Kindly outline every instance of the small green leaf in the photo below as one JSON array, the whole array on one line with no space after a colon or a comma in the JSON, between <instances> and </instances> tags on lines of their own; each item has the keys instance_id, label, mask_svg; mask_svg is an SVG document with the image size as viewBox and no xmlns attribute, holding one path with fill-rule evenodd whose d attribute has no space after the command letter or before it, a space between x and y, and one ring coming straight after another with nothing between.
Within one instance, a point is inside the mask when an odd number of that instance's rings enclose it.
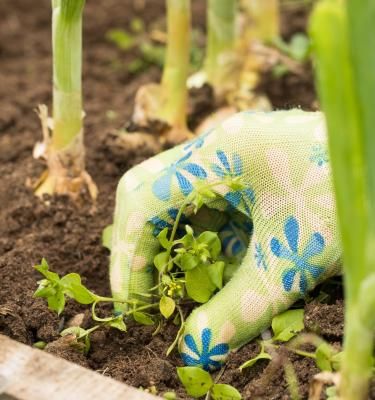
<instances>
[{"instance_id":1,"label":"small green leaf","mask_svg":"<svg viewBox=\"0 0 375 400\"><path fill-rule=\"evenodd\" d=\"M203 197L200 193L196 193L196 194L192 200L192 204L194 207L193 211L195 215L196 213L197 215L198 210L204 205L204 201Z\"/></svg>"},{"instance_id":2,"label":"small green leaf","mask_svg":"<svg viewBox=\"0 0 375 400\"><path fill-rule=\"evenodd\" d=\"M103 229L101 239L103 247L104 247L111 251L112 245L112 240L113 224L110 224Z\"/></svg>"},{"instance_id":3,"label":"small green leaf","mask_svg":"<svg viewBox=\"0 0 375 400\"><path fill-rule=\"evenodd\" d=\"M273 341L278 341L287 342L292 338L299 332L304 329L304 309L298 309L296 310L289 310L285 312L274 317L272 321L272 327L274 334Z\"/></svg>"},{"instance_id":4,"label":"small green leaf","mask_svg":"<svg viewBox=\"0 0 375 400\"><path fill-rule=\"evenodd\" d=\"M34 343L33 342L33 347L38 349L42 350L46 347L47 343L43 341L38 341Z\"/></svg>"},{"instance_id":5,"label":"small green leaf","mask_svg":"<svg viewBox=\"0 0 375 400\"><path fill-rule=\"evenodd\" d=\"M213 385L213 381L209 373L200 368L196 367L177 367L177 373L179 378L185 388L187 393L191 396L195 398L201 397L207 393Z\"/></svg>"},{"instance_id":6,"label":"small green leaf","mask_svg":"<svg viewBox=\"0 0 375 400\"><path fill-rule=\"evenodd\" d=\"M164 228L158 235L157 237L161 246L165 249L169 250L171 247L171 243L169 240L167 236L168 234L168 228Z\"/></svg>"},{"instance_id":7,"label":"small green leaf","mask_svg":"<svg viewBox=\"0 0 375 400\"><path fill-rule=\"evenodd\" d=\"M119 49L123 50L127 50L133 47L135 43L135 39L133 35L129 33L122 29L112 29L107 32L106 37L109 41L113 42Z\"/></svg>"},{"instance_id":8,"label":"small green leaf","mask_svg":"<svg viewBox=\"0 0 375 400\"><path fill-rule=\"evenodd\" d=\"M184 271L186 271L194 269L199 263L199 259L194 255L190 253L185 253L178 257L178 261L177 265Z\"/></svg>"},{"instance_id":9,"label":"small green leaf","mask_svg":"<svg viewBox=\"0 0 375 400\"><path fill-rule=\"evenodd\" d=\"M78 326L74 326L65 329L62 331L60 333L61 336L74 335L77 339L83 337L87 334L87 331L85 329Z\"/></svg>"},{"instance_id":10,"label":"small green leaf","mask_svg":"<svg viewBox=\"0 0 375 400\"><path fill-rule=\"evenodd\" d=\"M163 284L168 286L172 281L169 275L165 274L163 274L161 280Z\"/></svg>"},{"instance_id":11,"label":"small green leaf","mask_svg":"<svg viewBox=\"0 0 375 400\"><path fill-rule=\"evenodd\" d=\"M120 315L107 322L104 324L108 326L124 332L128 331L127 330L125 323L123 319L123 315Z\"/></svg>"},{"instance_id":12,"label":"small green leaf","mask_svg":"<svg viewBox=\"0 0 375 400\"><path fill-rule=\"evenodd\" d=\"M327 371L332 372L332 365L331 361L334 354L334 350L333 349L328 343L324 342L317 347L315 354L316 356L316 363L318 367L321 371Z\"/></svg>"},{"instance_id":13,"label":"small green leaf","mask_svg":"<svg viewBox=\"0 0 375 400\"><path fill-rule=\"evenodd\" d=\"M186 271L185 275L187 295L195 301L202 303L207 302L212 295L215 290L215 286L212 282L208 274L208 269L203 266L198 266L192 270Z\"/></svg>"},{"instance_id":14,"label":"small green leaf","mask_svg":"<svg viewBox=\"0 0 375 400\"><path fill-rule=\"evenodd\" d=\"M192 246L194 242L194 238L192 234L187 233L186 235L185 235L180 239L174 241L174 244L183 244L181 245L184 247L180 248L180 250L182 249L185 251L191 247L193 247Z\"/></svg>"},{"instance_id":15,"label":"small green leaf","mask_svg":"<svg viewBox=\"0 0 375 400\"><path fill-rule=\"evenodd\" d=\"M177 397L175 392L171 391L169 392L167 392L163 393L163 398L166 400L177 400Z\"/></svg>"},{"instance_id":16,"label":"small green leaf","mask_svg":"<svg viewBox=\"0 0 375 400\"><path fill-rule=\"evenodd\" d=\"M213 400L238 400L242 399L242 397L238 390L233 387L233 386L226 384L214 384L212 387L211 392L211 396Z\"/></svg>"},{"instance_id":17,"label":"small green leaf","mask_svg":"<svg viewBox=\"0 0 375 400\"><path fill-rule=\"evenodd\" d=\"M58 288L56 292L53 296L49 296L47 299L48 306L51 310L56 311L59 316L64 309L65 305L65 297L63 292L61 288Z\"/></svg>"},{"instance_id":18,"label":"small green leaf","mask_svg":"<svg viewBox=\"0 0 375 400\"><path fill-rule=\"evenodd\" d=\"M212 264L211 264L207 267L208 273L209 276L212 282L216 287L216 288L221 289L223 285L223 276L225 264L223 261L218 261Z\"/></svg>"},{"instance_id":19,"label":"small green leaf","mask_svg":"<svg viewBox=\"0 0 375 400\"><path fill-rule=\"evenodd\" d=\"M205 243L210 253L212 258L215 259L217 258L221 251L221 242L216 232L206 231L205 231L198 236L197 241L199 243Z\"/></svg>"},{"instance_id":20,"label":"small green leaf","mask_svg":"<svg viewBox=\"0 0 375 400\"><path fill-rule=\"evenodd\" d=\"M34 297L47 298L56 294L56 289L52 286L51 286L49 281L45 279L39 282L39 286L33 295Z\"/></svg>"},{"instance_id":21,"label":"small green leaf","mask_svg":"<svg viewBox=\"0 0 375 400\"><path fill-rule=\"evenodd\" d=\"M144 313L140 312L135 312L132 314L135 320L136 321L141 324L144 325L154 325L154 321L151 317Z\"/></svg>"},{"instance_id":22,"label":"small green leaf","mask_svg":"<svg viewBox=\"0 0 375 400\"><path fill-rule=\"evenodd\" d=\"M335 354L331 357L331 361L332 367L334 371L339 371L342 363L344 353L342 351Z\"/></svg>"},{"instance_id":23,"label":"small green leaf","mask_svg":"<svg viewBox=\"0 0 375 400\"><path fill-rule=\"evenodd\" d=\"M81 347L83 345L83 349L80 347L80 351L81 349L86 354L87 354L89 350L91 345L89 335L90 332L78 326L73 326L62 331L60 334L62 336L70 335L74 335L76 339L76 344L80 343Z\"/></svg>"},{"instance_id":24,"label":"small green leaf","mask_svg":"<svg viewBox=\"0 0 375 400\"><path fill-rule=\"evenodd\" d=\"M145 27L144 24L143 20L139 18L136 17L131 20L130 25L131 29L136 33L140 33L144 32Z\"/></svg>"},{"instance_id":25,"label":"small green leaf","mask_svg":"<svg viewBox=\"0 0 375 400\"><path fill-rule=\"evenodd\" d=\"M191 226L187 225L185 225L185 229L188 235L193 236L194 234L194 232Z\"/></svg>"},{"instance_id":26,"label":"small green leaf","mask_svg":"<svg viewBox=\"0 0 375 400\"><path fill-rule=\"evenodd\" d=\"M54 272L49 271L49 267L47 261L43 258L40 265L35 265L34 268L44 276L45 276L45 278L52 282L58 282L60 279L58 274Z\"/></svg>"},{"instance_id":27,"label":"small green leaf","mask_svg":"<svg viewBox=\"0 0 375 400\"><path fill-rule=\"evenodd\" d=\"M165 251L166 252L162 252L156 255L154 259L154 264L156 268L157 268L159 272L165 272L167 268L169 260L170 257L169 252Z\"/></svg>"},{"instance_id":28,"label":"small green leaf","mask_svg":"<svg viewBox=\"0 0 375 400\"><path fill-rule=\"evenodd\" d=\"M161 314L167 319L172 315L175 309L175 301L171 298L167 296L162 296L160 300L159 306Z\"/></svg>"},{"instance_id":29,"label":"small green leaf","mask_svg":"<svg viewBox=\"0 0 375 400\"><path fill-rule=\"evenodd\" d=\"M304 34L302 33L297 33L293 35L289 45L289 53L292 58L300 62L306 60L309 54L310 46L310 41L308 37Z\"/></svg>"},{"instance_id":30,"label":"small green leaf","mask_svg":"<svg viewBox=\"0 0 375 400\"><path fill-rule=\"evenodd\" d=\"M242 364L239 368L241 370L253 366L258 360L265 359L271 360L272 358L273 357L269 354L265 352L261 352L255 357L249 360Z\"/></svg>"},{"instance_id":31,"label":"small green leaf","mask_svg":"<svg viewBox=\"0 0 375 400\"><path fill-rule=\"evenodd\" d=\"M91 292L84 286L82 284L80 275L76 273L70 273L61 278L60 282L63 286L66 294L70 297L75 299L78 303L83 304L90 304L94 302L97 298L97 296Z\"/></svg>"}]
</instances>

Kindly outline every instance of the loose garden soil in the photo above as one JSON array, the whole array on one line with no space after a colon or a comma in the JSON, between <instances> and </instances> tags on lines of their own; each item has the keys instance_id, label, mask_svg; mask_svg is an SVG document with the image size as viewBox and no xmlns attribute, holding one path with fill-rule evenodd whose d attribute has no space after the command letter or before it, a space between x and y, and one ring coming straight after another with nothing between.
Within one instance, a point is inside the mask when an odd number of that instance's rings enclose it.
<instances>
[{"instance_id":1,"label":"loose garden soil","mask_svg":"<svg viewBox=\"0 0 375 400\"><path fill-rule=\"evenodd\" d=\"M118 49L106 39L106 32L112 28L125 28L135 16L142 18L146 26L164 15L164 1L126 0L87 1L84 18L84 67L85 141L87 148L87 169L97 184L100 192L96 210L92 209L88 201L76 206L65 196L46 198L44 202L34 196L26 181L37 178L43 169L43 164L31 158L33 146L41 137L40 123L34 110L39 103L51 104L50 0L1 0L0 5L1 24L0 30L0 332L29 345L39 341L48 342L47 351L136 387L148 388L155 386L159 394L173 389L180 399L188 398L179 383L175 367L182 364L177 353L167 357L164 353L176 334L176 327L170 324L159 334L152 336L153 327L131 326L126 334L113 330L93 332L90 352L86 357L75 350L59 337L59 332L74 317L84 316L83 326L89 326L91 313L70 301L61 317L48 310L45 301L32 298L40 275L31 267L45 257L53 270L60 274L78 272L88 287L101 295L109 295L108 272L109 253L101 244L101 230L112 221L117 182L126 170L152 155L152 150L145 146L136 150L117 147L110 133L124 126L131 115L135 91L141 84L157 80L161 71L153 65L141 73L134 75L127 71L126 65L139 56L136 50L125 52ZM239 365L256 354L258 344L254 341L231 356L219 382L232 384L248 399L286 399L290 397L281 366L287 358L292 362L298 377L301 398L306 398L311 377L319 371L312 360L283 352L274 363L262 361L240 374ZM323 302L314 300L305 305L307 329L315 331L336 346L340 346L343 326L343 311L341 283L338 278L316 290ZM267 94L276 108L288 108L299 106L306 110L317 108L311 68L306 66L301 75L289 74L278 80L268 73L263 78L259 89ZM283 10L283 35L287 37L306 28L306 10L297 8ZM193 0L193 23L204 31L205 1ZM202 110L191 115L190 121L195 124L202 115ZM371 398L375 400L375 388L373 384ZM204 99L198 99L199 104L205 104Z\"/></svg>"}]
</instances>

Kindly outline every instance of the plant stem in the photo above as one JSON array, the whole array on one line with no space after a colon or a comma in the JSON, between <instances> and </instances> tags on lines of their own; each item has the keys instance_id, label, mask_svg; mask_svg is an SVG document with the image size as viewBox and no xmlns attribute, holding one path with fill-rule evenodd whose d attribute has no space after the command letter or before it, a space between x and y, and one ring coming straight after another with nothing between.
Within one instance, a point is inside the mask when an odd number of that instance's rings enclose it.
<instances>
[{"instance_id":1,"label":"plant stem","mask_svg":"<svg viewBox=\"0 0 375 400\"><path fill-rule=\"evenodd\" d=\"M174 127L186 128L187 90L186 82L189 68L190 34L191 15L190 8L190 0L167 0L167 50L161 85L163 95L161 117Z\"/></svg>"},{"instance_id":2,"label":"plant stem","mask_svg":"<svg viewBox=\"0 0 375 400\"><path fill-rule=\"evenodd\" d=\"M347 23L350 10L358 14L350 19L364 17L363 9L359 14L357 9L348 10L344 1L325 0L318 4L311 20L311 33L316 54L319 92L323 107L326 113L330 152L343 252L344 282L346 307L345 312L344 351L341 373L340 396L342 400L367 399L368 385L372 370L372 354L374 342L374 327L368 322L372 320L373 308L368 306L373 299L371 285L367 286L368 296L363 293L367 281L372 280L375 273L375 263L373 258L375 213L372 206L375 201L375 194L372 189L375 176L374 168L370 168L374 161L371 155L374 148L373 130L375 126L373 107L375 101L374 92L363 89L373 85L373 80L360 74L355 77L354 71L371 70L371 65L367 64L367 49L365 43L374 29L371 24L366 25L370 29L353 39L352 25ZM368 9L370 16L375 10L374 5L365 1L354 3ZM368 22L367 18L358 20L357 24ZM357 46L363 53L359 58ZM371 132L369 122L372 118ZM358 57L352 57L356 52Z\"/></svg>"},{"instance_id":3,"label":"plant stem","mask_svg":"<svg viewBox=\"0 0 375 400\"><path fill-rule=\"evenodd\" d=\"M180 320L181 324L174 341L173 342L169 347L167 350L166 355L169 356L169 355L177 344L179 339L181 336L184 330L185 326L185 322L183 313L181 307L178 305L176 305L176 307L178 311L180 316Z\"/></svg>"},{"instance_id":4,"label":"plant stem","mask_svg":"<svg viewBox=\"0 0 375 400\"><path fill-rule=\"evenodd\" d=\"M53 55L53 114L54 124L52 140L52 145L55 150L59 150L71 145L80 134L82 130L82 89L81 85L82 63L82 11L86 0L53 0L52 29Z\"/></svg>"},{"instance_id":5,"label":"plant stem","mask_svg":"<svg viewBox=\"0 0 375 400\"><path fill-rule=\"evenodd\" d=\"M360 313L356 305L347 304L345 314L344 352L343 356L341 374L340 395L340 399L346 400L359 399L367 399L368 389L368 383L372 373L372 356L374 336L373 330L369 330L361 321L358 317Z\"/></svg>"},{"instance_id":6,"label":"plant stem","mask_svg":"<svg viewBox=\"0 0 375 400\"><path fill-rule=\"evenodd\" d=\"M101 325L95 325L95 326L86 330L84 334L83 334L78 337L77 336L77 340L81 339L87 336L91 333L97 329L101 327Z\"/></svg>"},{"instance_id":7,"label":"plant stem","mask_svg":"<svg viewBox=\"0 0 375 400\"><path fill-rule=\"evenodd\" d=\"M226 80L230 79L227 72L227 66L228 62L232 61L233 57L235 42L235 22L236 0L208 0L207 23L208 28L207 47L207 52L205 60L205 70L208 81L215 89L226 84Z\"/></svg>"},{"instance_id":8,"label":"plant stem","mask_svg":"<svg viewBox=\"0 0 375 400\"><path fill-rule=\"evenodd\" d=\"M250 19L249 24L251 25L249 28L251 39L258 39L266 42L270 42L274 39L279 36L280 29L279 14L279 0L243 0L242 3Z\"/></svg>"},{"instance_id":9,"label":"plant stem","mask_svg":"<svg viewBox=\"0 0 375 400\"><path fill-rule=\"evenodd\" d=\"M139 307L129 311L125 312L125 315L128 316L136 312L142 311L148 309L156 307L159 307L159 304L157 303L153 303L155 304L150 304Z\"/></svg>"},{"instance_id":10,"label":"plant stem","mask_svg":"<svg viewBox=\"0 0 375 400\"><path fill-rule=\"evenodd\" d=\"M97 196L97 188L85 169L83 133L82 89L81 85L82 65L82 16L85 0L52 0L52 27L53 61L53 117L52 138L49 133L48 112L46 106L39 106L39 114L42 125L45 147L46 145L45 158L47 159L48 169L47 173L42 175L35 188L35 193L40 196L45 193L69 194L73 199L79 197L83 186L87 188L92 199L95 200Z\"/></svg>"}]
</instances>

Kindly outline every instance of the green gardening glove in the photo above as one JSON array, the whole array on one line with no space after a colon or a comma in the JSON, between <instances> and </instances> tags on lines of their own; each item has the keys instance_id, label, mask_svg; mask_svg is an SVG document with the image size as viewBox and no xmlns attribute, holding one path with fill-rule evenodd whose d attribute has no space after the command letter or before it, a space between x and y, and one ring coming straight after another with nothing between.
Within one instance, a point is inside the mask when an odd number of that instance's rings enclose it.
<instances>
[{"instance_id":1,"label":"green gardening glove","mask_svg":"<svg viewBox=\"0 0 375 400\"><path fill-rule=\"evenodd\" d=\"M191 209L183 216L188 224L199 229L219 232L224 253L241 260L240 266L230 281L206 303L195 309L187 319L184 332L178 346L185 365L200 366L207 370L219 368L231 350L238 348L257 336L270 325L273 316L285 310L320 282L340 271L340 247L338 241L334 199L328 162L323 114L291 110L266 113L244 112L231 117L213 130L187 143L165 152L144 162L126 173L118 184L110 269L111 288L115 298L130 299L148 291L154 284L153 259L159 251L159 243L156 236L163 228L172 226L177 212L186 198L198 184L216 184L221 197L208 203L201 214L193 215ZM239 179L243 186L236 190L223 184L228 179Z\"/></svg>"}]
</instances>

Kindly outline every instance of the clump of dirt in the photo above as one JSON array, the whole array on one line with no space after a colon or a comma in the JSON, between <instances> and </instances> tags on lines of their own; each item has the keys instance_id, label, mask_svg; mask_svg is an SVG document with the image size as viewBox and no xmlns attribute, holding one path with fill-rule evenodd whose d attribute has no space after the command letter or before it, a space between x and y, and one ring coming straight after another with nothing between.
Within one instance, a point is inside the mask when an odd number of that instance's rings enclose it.
<instances>
[{"instance_id":1,"label":"clump of dirt","mask_svg":"<svg viewBox=\"0 0 375 400\"><path fill-rule=\"evenodd\" d=\"M95 213L88 201L76 206L65 196L46 197L43 202L25 185L27 178L39 176L44 166L31 156L34 143L42 136L37 116L33 109L40 103L51 104L50 0L40 0L37 8L32 0L14 0L0 3L0 12L4 17L0 27L0 103L0 180L0 332L29 345L39 341L48 342L47 351L137 387L156 387L159 393L173 389L181 399L187 397L178 380L175 367L182 364L176 351L166 358L166 351L177 332L177 327L170 323L157 335L152 336L152 327L130 326L126 334L113 330L95 331L91 338L91 349L86 357L67 344L68 338L60 338L59 334L71 318L84 313L83 326L90 324L89 313L85 308L69 301L63 315L59 317L48 309L44 300L32 298L40 276L32 267L44 257L52 269L60 274L77 271L89 288L102 295L109 295L108 268L108 252L101 244L101 232L112 220L117 182L125 171L158 151L150 145L120 147L114 131L126 125L132 112L134 93L140 85L160 79L160 69L152 67L136 75L128 71L127 65L139 56L136 50L123 52L107 41L106 34L109 29L127 27L134 17L142 18L147 26L165 12L163 0L148 2L128 0L107 0L103 2L87 2L84 19L84 69L85 141L87 152L87 169L98 185L99 195ZM254 341L231 355L220 382L232 384L242 392L245 398L280 399L290 398L280 364L261 361L252 368L240 373L237 367L259 351ZM264 76L260 87L270 98L276 108L300 106L306 109L314 109L316 100L310 67L306 66L302 75L289 74L280 79ZM331 342L337 342L342 336L342 297L334 304L311 303L306 306L306 326L324 336ZM306 397L308 385L317 370L313 362L295 355L285 354L297 373L302 398ZM212 93L208 87L193 95L194 99L190 104L189 126L195 127L212 105ZM285 37L305 28L306 11L300 9L285 12L283 30ZM204 31L205 1L193 0L193 23ZM324 318L329 312L329 321Z\"/></svg>"}]
</instances>

